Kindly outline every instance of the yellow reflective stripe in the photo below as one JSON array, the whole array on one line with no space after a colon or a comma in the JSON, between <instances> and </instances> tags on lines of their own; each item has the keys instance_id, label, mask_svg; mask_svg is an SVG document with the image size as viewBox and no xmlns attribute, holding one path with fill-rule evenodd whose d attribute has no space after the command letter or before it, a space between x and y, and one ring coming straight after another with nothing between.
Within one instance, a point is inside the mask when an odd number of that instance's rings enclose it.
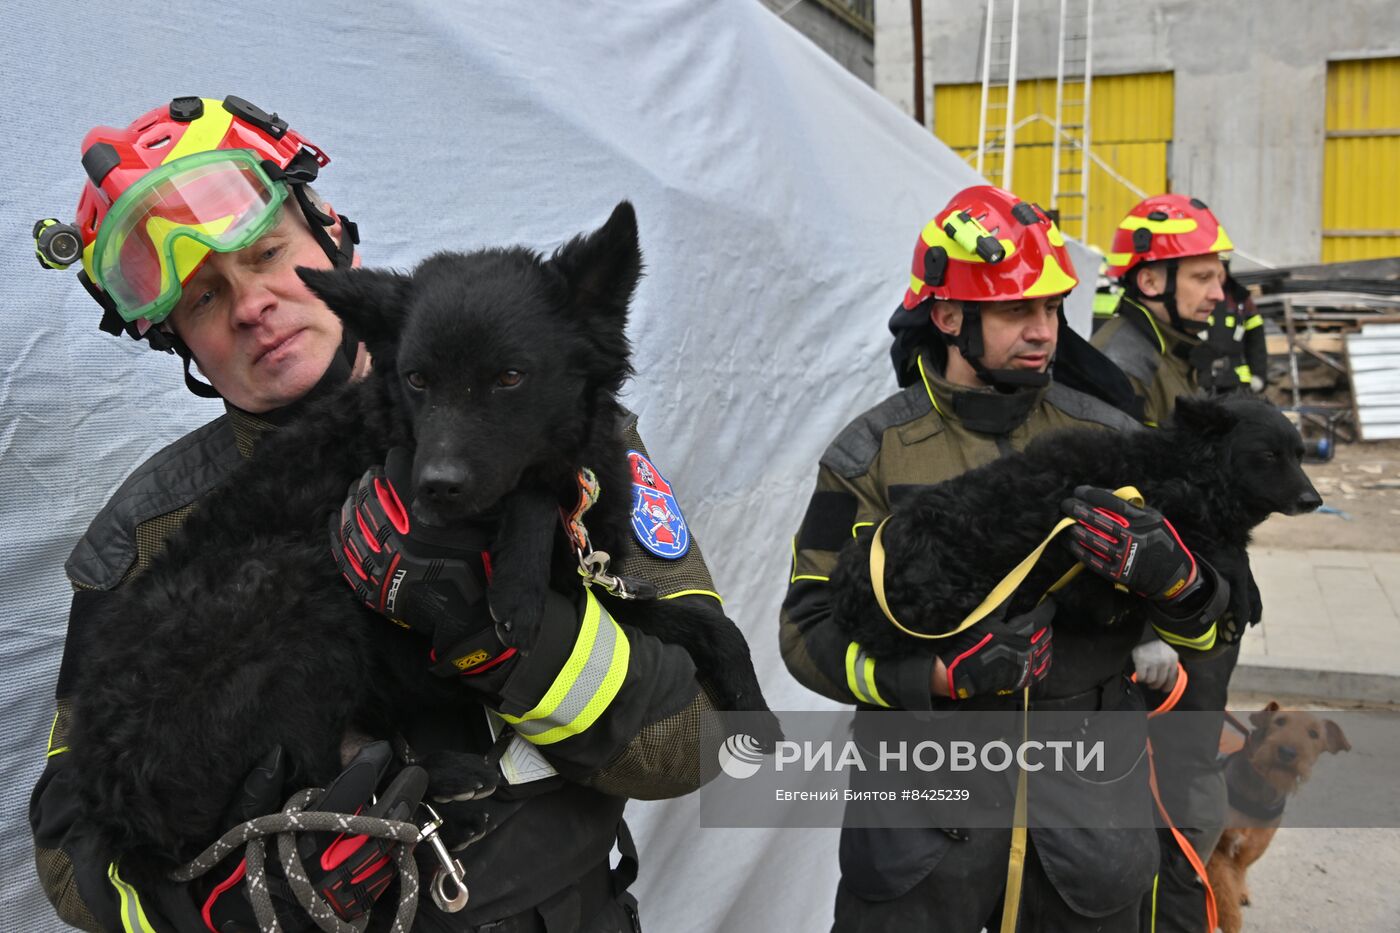
<instances>
[{"instance_id":1,"label":"yellow reflective stripe","mask_svg":"<svg viewBox=\"0 0 1400 933\"><path fill-rule=\"evenodd\" d=\"M665 599L673 599L685 596L694 595L699 595L712 597L722 606L724 602L723 598L715 591L700 589L688 589L665 595L660 598Z\"/></svg>"},{"instance_id":2,"label":"yellow reflective stripe","mask_svg":"<svg viewBox=\"0 0 1400 933\"><path fill-rule=\"evenodd\" d=\"M857 536L859 527L872 527L875 523L873 522L865 521L863 522L857 522L852 525L851 533L853 538Z\"/></svg>"},{"instance_id":3,"label":"yellow reflective stripe","mask_svg":"<svg viewBox=\"0 0 1400 933\"><path fill-rule=\"evenodd\" d=\"M1234 371L1242 383L1248 383L1252 378L1252 370L1250 366L1245 364L1234 367Z\"/></svg>"},{"instance_id":4,"label":"yellow reflective stripe","mask_svg":"<svg viewBox=\"0 0 1400 933\"><path fill-rule=\"evenodd\" d=\"M1154 629L1162 640L1173 646L1186 648L1199 651L1209 650L1214 646L1217 636L1217 625L1213 622L1207 631L1195 638L1189 638L1166 631L1154 624Z\"/></svg>"},{"instance_id":5,"label":"yellow reflective stripe","mask_svg":"<svg viewBox=\"0 0 1400 933\"><path fill-rule=\"evenodd\" d=\"M1197 221L1191 217L1175 218L1170 218L1163 220L1153 220L1146 217L1128 216L1120 224L1118 228L1127 231L1131 231L1142 228L1148 229L1155 235L1160 234L1165 235L1186 233L1196 230L1198 226Z\"/></svg>"},{"instance_id":6,"label":"yellow reflective stripe","mask_svg":"<svg viewBox=\"0 0 1400 933\"><path fill-rule=\"evenodd\" d=\"M1208 251L1212 253L1234 250L1234 246L1223 225L1218 227L1217 237Z\"/></svg>"},{"instance_id":7,"label":"yellow reflective stripe","mask_svg":"<svg viewBox=\"0 0 1400 933\"><path fill-rule=\"evenodd\" d=\"M1262 326L1264 322L1262 316L1257 313L1245 320L1244 326L1246 330L1252 330Z\"/></svg>"},{"instance_id":8,"label":"yellow reflective stripe","mask_svg":"<svg viewBox=\"0 0 1400 933\"><path fill-rule=\"evenodd\" d=\"M56 711L51 727L48 739L46 758L54 756L68 751L70 746L54 747L54 736L58 722L59 715Z\"/></svg>"},{"instance_id":9,"label":"yellow reflective stripe","mask_svg":"<svg viewBox=\"0 0 1400 933\"><path fill-rule=\"evenodd\" d=\"M109 865L108 879L118 892L123 933L158 933L145 915L137 891L123 880L118 873L117 864L114 862Z\"/></svg>"},{"instance_id":10,"label":"yellow reflective stripe","mask_svg":"<svg viewBox=\"0 0 1400 933\"><path fill-rule=\"evenodd\" d=\"M875 674L875 659L867 655L856 641L848 644L845 666L848 686L852 694L860 701L868 704L873 703L889 708L890 704L883 699L877 688Z\"/></svg>"},{"instance_id":11,"label":"yellow reflective stripe","mask_svg":"<svg viewBox=\"0 0 1400 933\"><path fill-rule=\"evenodd\" d=\"M630 644L621 628L601 606L591 592L586 590L586 606L579 636L569 657L558 676L545 695L533 709L517 717L501 713L502 718L513 725L521 736L535 745L551 744L584 732L598 719L617 694L626 676L630 655Z\"/></svg>"},{"instance_id":12,"label":"yellow reflective stripe","mask_svg":"<svg viewBox=\"0 0 1400 933\"><path fill-rule=\"evenodd\" d=\"M918 295L924 287L926 283L911 273L910 278L910 282L909 289L916 295Z\"/></svg>"},{"instance_id":13,"label":"yellow reflective stripe","mask_svg":"<svg viewBox=\"0 0 1400 933\"><path fill-rule=\"evenodd\" d=\"M946 418L941 409L931 388L922 360L922 353L917 359L918 368L925 388L933 408L941 416Z\"/></svg>"},{"instance_id":14,"label":"yellow reflective stripe","mask_svg":"<svg viewBox=\"0 0 1400 933\"><path fill-rule=\"evenodd\" d=\"M1047 254L1039 277L1023 294L1025 298L1041 297L1066 293L1077 285L1078 280L1060 265L1053 254Z\"/></svg>"},{"instance_id":15,"label":"yellow reflective stripe","mask_svg":"<svg viewBox=\"0 0 1400 933\"><path fill-rule=\"evenodd\" d=\"M1106 254L1105 259L1109 266L1118 267L1127 265L1132 258L1134 254L1130 253L1118 253L1110 252Z\"/></svg>"},{"instance_id":16,"label":"yellow reflective stripe","mask_svg":"<svg viewBox=\"0 0 1400 933\"><path fill-rule=\"evenodd\" d=\"M222 101L210 99L203 99L203 114L189 124L180 139L161 163L167 164L185 156L210 151L216 150L228 132L233 119L233 114L224 108Z\"/></svg>"},{"instance_id":17,"label":"yellow reflective stripe","mask_svg":"<svg viewBox=\"0 0 1400 933\"><path fill-rule=\"evenodd\" d=\"M797 559L795 543L796 540L795 535L792 541L792 570L790 578L790 583L794 583L800 580L810 580L820 582L829 582L829 576L813 575L800 575L796 573L796 563Z\"/></svg>"},{"instance_id":18,"label":"yellow reflective stripe","mask_svg":"<svg viewBox=\"0 0 1400 933\"><path fill-rule=\"evenodd\" d=\"M890 704L884 701L878 690L875 674L875 658L865 657L862 667L862 672L864 676L864 682L872 699L881 706L888 708Z\"/></svg>"},{"instance_id":19,"label":"yellow reflective stripe","mask_svg":"<svg viewBox=\"0 0 1400 933\"><path fill-rule=\"evenodd\" d=\"M1147 309L1130 300L1126 300L1122 303L1136 309L1143 314L1151 326L1159 345L1159 352L1166 354L1166 345L1159 326L1154 315Z\"/></svg>"},{"instance_id":20,"label":"yellow reflective stripe","mask_svg":"<svg viewBox=\"0 0 1400 933\"><path fill-rule=\"evenodd\" d=\"M1236 319L1234 315L1227 315L1225 318L1225 326L1228 328L1234 328L1236 323ZM1214 323L1213 318L1213 314L1207 319L1209 323Z\"/></svg>"},{"instance_id":21,"label":"yellow reflective stripe","mask_svg":"<svg viewBox=\"0 0 1400 933\"><path fill-rule=\"evenodd\" d=\"M1156 933L1157 906L1158 886L1160 874L1156 874L1154 878L1152 891L1151 924L1149 933Z\"/></svg>"},{"instance_id":22,"label":"yellow reflective stripe","mask_svg":"<svg viewBox=\"0 0 1400 933\"><path fill-rule=\"evenodd\" d=\"M861 653L858 642L850 642L846 653L845 666L848 687L851 693L861 702L867 703L871 702L869 697L861 690L856 677L857 662Z\"/></svg>"},{"instance_id":23,"label":"yellow reflective stripe","mask_svg":"<svg viewBox=\"0 0 1400 933\"><path fill-rule=\"evenodd\" d=\"M1062 247L1066 244L1063 236L1056 224L1052 221L1049 225L1047 232L1047 238L1051 245L1057 247Z\"/></svg>"}]
</instances>

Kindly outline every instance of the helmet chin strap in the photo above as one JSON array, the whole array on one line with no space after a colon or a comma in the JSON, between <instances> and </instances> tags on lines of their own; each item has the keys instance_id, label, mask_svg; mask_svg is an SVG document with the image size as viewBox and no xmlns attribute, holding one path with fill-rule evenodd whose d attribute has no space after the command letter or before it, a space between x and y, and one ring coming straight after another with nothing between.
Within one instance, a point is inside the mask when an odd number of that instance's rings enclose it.
<instances>
[{"instance_id":1,"label":"helmet chin strap","mask_svg":"<svg viewBox=\"0 0 1400 933\"><path fill-rule=\"evenodd\" d=\"M1170 325L1179 332L1195 335L1203 328L1205 322L1189 321L1180 316L1177 300L1176 282L1179 265L1178 259L1164 260L1166 268L1166 280L1162 292L1156 296L1147 296L1141 292L1136 273L1130 277L1130 297L1134 297L1140 302L1144 300L1159 302L1164 306L1168 313Z\"/></svg>"},{"instance_id":2,"label":"helmet chin strap","mask_svg":"<svg viewBox=\"0 0 1400 933\"><path fill-rule=\"evenodd\" d=\"M981 312L976 302L964 301L963 306L963 319L958 334L942 332L945 341L956 348L982 382L1002 393L1009 394L1028 389L1040 389L1050 384L1049 371L1042 372L1017 369L988 369L982 360L985 351Z\"/></svg>"}]
</instances>

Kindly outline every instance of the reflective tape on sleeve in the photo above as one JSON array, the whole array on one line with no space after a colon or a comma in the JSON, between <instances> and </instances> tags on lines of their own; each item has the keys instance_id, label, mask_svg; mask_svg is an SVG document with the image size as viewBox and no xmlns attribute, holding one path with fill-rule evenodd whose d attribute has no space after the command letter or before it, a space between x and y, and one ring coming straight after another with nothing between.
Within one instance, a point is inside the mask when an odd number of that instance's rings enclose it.
<instances>
[{"instance_id":1,"label":"reflective tape on sleeve","mask_svg":"<svg viewBox=\"0 0 1400 933\"><path fill-rule=\"evenodd\" d=\"M116 862L109 864L108 877L118 894L123 933L158 933L145 915L138 892L120 877Z\"/></svg>"},{"instance_id":2,"label":"reflective tape on sleeve","mask_svg":"<svg viewBox=\"0 0 1400 933\"><path fill-rule=\"evenodd\" d=\"M869 704L876 704L888 708L889 704L880 695L876 685L875 672L875 659L866 654L857 642L851 642L848 646L845 664L848 688L858 701Z\"/></svg>"},{"instance_id":3,"label":"reflective tape on sleeve","mask_svg":"<svg viewBox=\"0 0 1400 933\"><path fill-rule=\"evenodd\" d=\"M1217 624L1212 622L1208 629L1202 634L1193 638L1187 637L1170 632L1154 624L1153 628L1162 640L1174 647L1182 647L1197 651L1206 651L1214 647L1217 637Z\"/></svg>"},{"instance_id":4,"label":"reflective tape on sleeve","mask_svg":"<svg viewBox=\"0 0 1400 933\"><path fill-rule=\"evenodd\" d=\"M518 717L500 714L523 738L535 745L551 744L584 732L602 715L617 694L626 676L630 655L630 644L624 632L598 602L590 591L586 591L586 605L580 631L572 652L552 685L536 706Z\"/></svg>"}]
</instances>

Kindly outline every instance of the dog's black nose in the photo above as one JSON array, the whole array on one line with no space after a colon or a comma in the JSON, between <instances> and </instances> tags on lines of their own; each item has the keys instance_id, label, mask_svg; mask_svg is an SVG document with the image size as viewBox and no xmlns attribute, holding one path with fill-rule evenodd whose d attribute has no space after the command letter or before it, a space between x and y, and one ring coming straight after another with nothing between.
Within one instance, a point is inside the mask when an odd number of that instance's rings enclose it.
<instances>
[{"instance_id":1,"label":"dog's black nose","mask_svg":"<svg viewBox=\"0 0 1400 933\"><path fill-rule=\"evenodd\" d=\"M1282 745L1277 747L1277 756L1280 762L1287 764L1293 762L1297 757L1297 751L1292 746Z\"/></svg>"},{"instance_id":2,"label":"dog's black nose","mask_svg":"<svg viewBox=\"0 0 1400 933\"><path fill-rule=\"evenodd\" d=\"M1322 500L1319 494L1313 489L1309 489L1296 499L1295 508L1299 514L1311 512L1322 506Z\"/></svg>"},{"instance_id":3,"label":"dog's black nose","mask_svg":"<svg viewBox=\"0 0 1400 933\"><path fill-rule=\"evenodd\" d=\"M417 491L433 504L441 506L452 505L458 503L466 487L467 475L464 469L445 464L429 464L424 466L418 480Z\"/></svg>"}]
</instances>

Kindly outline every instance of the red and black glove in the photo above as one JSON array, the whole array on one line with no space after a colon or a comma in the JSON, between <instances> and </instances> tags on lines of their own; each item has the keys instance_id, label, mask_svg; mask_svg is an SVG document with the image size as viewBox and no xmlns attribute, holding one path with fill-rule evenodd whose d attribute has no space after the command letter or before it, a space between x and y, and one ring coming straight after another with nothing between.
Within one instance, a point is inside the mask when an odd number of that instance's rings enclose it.
<instances>
[{"instance_id":1,"label":"red and black glove","mask_svg":"<svg viewBox=\"0 0 1400 933\"><path fill-rule=\"evenodd\" d=\"M490 614L485 597L485 585L489 578L489 547L494 528L479 524L440 529L414 522L400 490L407 490L411 456L400 447L391 450L384 469L372 467L351 487L339 513L330 519L331 550L345 579L364 603L396 624L425 636L431 643L432 672L445 676L486 672L516 656L515 649L504 643Z\"/></svg>"},{"instance_id":2,"label":"red and black glove","mask_svg":"<svg viewBox=\"0 0 1400 933\"><path fill-rule=\"evenodd\" d=\"M395 841L365 837L305 832L298 839L297 850L311 885L341 919L350 922L367 914L396 877ZM427 786L427 774L417 767L404 768L376 801L373 795L394 757L387 742L375 742L361 750L309 810L360 814L402 821L410 819ZM247 892L244 862L240 860L232 873L215 879L212 889L203 890L202 916L206 927L215 933L254 933L259 929ZM230 826L279 810L285 779L285 757L281 746L274 748L249 774L231 812ZM274 850L268 860L267 886L282 927L292 933L314 930L314 923L300 906L283 875Z\"/></svg>"},{"instance_id":3,"label":"red and black glove","mask_svg":"<svg viewBox=\"0 0 1400 933\"><path fill-rule=\"evenodd\" d=\"M1139 507L1120 499L1109 490L1081 485L1075 489L1073 497L1062 500L1061 510L1079 523L1070 528L1069 549L1077 559L1096 574L1140 596L1161 602L1179 603L1201 587L1203 578L1195 558L1167 519L1154 509Z\"/></svg>"},{"instance_id":4,"label":"red and black glove","mask_svg":"<svg viewBox=\"0 0 1400 933\"><path fill-rule=\"evenodd\" d=\"M1031 611L1008 619L993 614L947 640L949 645L938 655L945 665L949 697L957 699L989 694L1011 694L1042 680L1048 673L1052 657L1052 631L1050 624L1055 612L1054 601L1048 598Z\"/></svg>"}]
</instances>

